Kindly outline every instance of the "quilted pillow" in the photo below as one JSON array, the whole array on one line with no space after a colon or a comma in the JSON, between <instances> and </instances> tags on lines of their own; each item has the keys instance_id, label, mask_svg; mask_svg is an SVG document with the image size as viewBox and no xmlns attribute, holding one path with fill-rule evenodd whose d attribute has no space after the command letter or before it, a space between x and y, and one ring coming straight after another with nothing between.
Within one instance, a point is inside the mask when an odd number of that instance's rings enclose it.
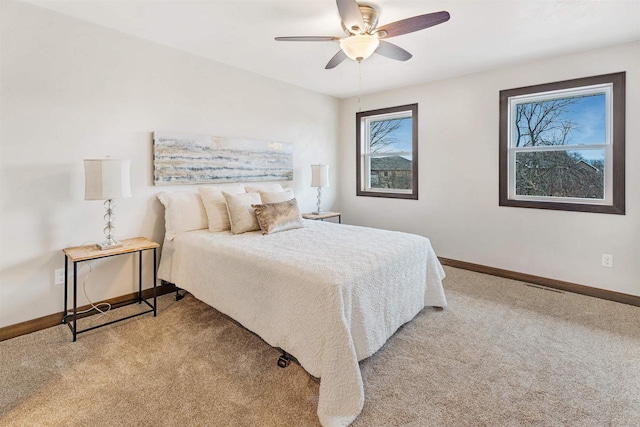
<instances>
[{"instance_id":1,"label":"quilted pillow","mask_svg":"<svg viewBox=\"0 0 640 427\"><path fill-rule=\"evenodd\" d=\"M302 216L298 208L296 198L284 202L253 205L256 217L263 234L268 234L292 229L304 227Z\"/></svg>"},{"instance_id":2,"label":"quilted pillow","mask_svg":"<svg viewBox=\"0 0 640 427\"><path fill-rule=\"evenodd\" d=\"M293 190L288 189L283 191L259 191L261 198L263 204L285 202L283 201L288 201L294 198Z\"/></svg>"},{"instance_id":3,"label":"quilted pillow","mask_svg":"<svg viewBox=\"0 0 640 427\"><path fill-rule=\"evenodd\" d=\"M231 227L225 198L222 193L224 191L234 194L240 194L245 192L243 185L230 185L222 187L202 187L198 188L203 203L207 214L209 231L216 232L230 230Z\"/></svg>"},{"instance_id":4,"label":"quilted pillow","mask_svg":"<svg viewBox=\"0 0 640 427\"><path fill-rule=\"evenodd\" d=\"M172 240L181 232L208 228L208 224L207 215L201 197L198 193L178 192L170 192L164 191L156 195L165 208L165 239Z\"/></svg>"},{"instance_id":5,"label":"quilted pillow","mask_svg":"<svg viewBox=\"0 0 640 427\"><path fill-rule=\"evenodd\" d=\"M231 194L223 191L222 193L226 201L229 216L231 231L234 234L239 234L250 231L260 230L252 204L261 203L261 199L259 193Z\"/></svg>"}]
</instances>

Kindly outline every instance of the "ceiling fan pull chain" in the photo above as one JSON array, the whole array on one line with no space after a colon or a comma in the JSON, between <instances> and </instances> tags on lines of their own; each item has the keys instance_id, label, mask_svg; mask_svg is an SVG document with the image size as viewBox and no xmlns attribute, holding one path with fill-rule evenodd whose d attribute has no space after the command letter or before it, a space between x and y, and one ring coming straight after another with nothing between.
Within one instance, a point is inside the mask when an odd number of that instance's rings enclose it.
<instances>
[{"instance_id":1,"label":"ceiling fan pull chain","mask_svg":"<svg viewBox=\"0 0 640 427\"><path fill-rule=\"evenodd\" d=\"M362 71L361 69L362 65L362 61L358 61L358 76L359 80L358 85L358 112L362 112L361 102L361 98L362 78Z\"/></svg>"}]
</instances>

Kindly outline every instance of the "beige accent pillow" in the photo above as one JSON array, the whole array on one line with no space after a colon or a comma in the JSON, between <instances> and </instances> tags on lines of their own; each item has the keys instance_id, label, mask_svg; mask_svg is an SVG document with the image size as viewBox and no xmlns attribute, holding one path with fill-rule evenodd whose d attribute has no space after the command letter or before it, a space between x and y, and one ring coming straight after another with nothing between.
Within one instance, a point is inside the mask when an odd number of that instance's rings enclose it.
<instances>
[{"instance_id":1,"label":"beige accent pillow","mask_svg":"<svg viewBox=\"0 0 640 427\"><path fill-rule=\"evenodd\" d=\"M240 194L245 193L244 187L241 185L234 185L236 186L212 187L200 187L198 190L202 199L208 220L209 231L216 232L230 230L231 226L230 224L226 201L222 193L224 191L234 194Z\"/></svg>"},{"instance_id":2,"label":"beige accent pillow","mask_svg":"<svg viewBox=\"0 0 640 427\"><path fill-rule=\"evenodd\" d=\"M222 193L226 201L230 221L231 231L234 234L239 234L250 231L255 231L260 229L252 205L261 203L261 199L259 193L231 194L223 191Z\"/></svg>"},{"instance_id":3,"label":"beige accent pillow","mask_svg":"<svg viewBox=\"0 0 640 427\"><path fill-rule=\"evenodd\" d=\"M288 201L257 205L252 205L255 211L255 215L259 224L263 234L268 234L292 229L304 227L302 216L298 208L296 199L295 198Z\"/></svg>"},{"instance_id":4,"label":"beige accent pillow","mask_svg":"<svg viewBox=\"0 0 640 427\"><path fill-rule=\"evenodd\" d=\"M180 192L173 192L163 191L156 196L165 207L165 238L170 241L182 232L208 228L207 215L201 197L198 193Z\"/></svg>"},{"instance_id":5,"label":"beige accent pillow","mask_svg":"<svg viewBox=\"0 0 640 427\"><path fill-rule=\"evenodd\" d=\"M288 201L294 198L293 190L287 189L289 190L270 192L272 191L259 191L261 198L263 204L285 202L283 201Z\"/></svg>"},{"instance_id":6,"label":"beige accent pillow","mask_svg":"<svg viewBox=\"0 0 640 427\"><path fill-rule=\"evenodd\" d=\"M248 185L244 186L247 193L254 193L262 191L267 191L271 192L278 191L283 191L282 186L278 183L259 183L261 184Z\"/></svg>"}]
</instances>

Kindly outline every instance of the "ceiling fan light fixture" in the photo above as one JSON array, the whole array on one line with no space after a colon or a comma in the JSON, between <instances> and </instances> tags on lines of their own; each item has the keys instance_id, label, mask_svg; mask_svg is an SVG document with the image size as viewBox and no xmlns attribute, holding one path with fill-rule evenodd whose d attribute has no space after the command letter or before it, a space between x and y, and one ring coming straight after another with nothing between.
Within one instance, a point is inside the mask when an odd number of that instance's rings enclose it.
<instances>
[{"instance_id":1,"label":"ceiling fan light fixture","mask_svg":"<svg viewBox=\"0 0 640 427\"><path fill-rule=\"evenodd\" d=\"M378 18L378 11L374 6L358 2L361 0L335 0L341 20L341 26L347 37L343 38L332 36L302 36L276 37L275 41L312 41L317 42L340 41L340 49L326 65L325 69L333 69L348 58L360 62L370 57L374 52L391 59L401 61L406 61L412 58L411 53L396 45L380 39L385 39L411 33L441 24L450 19L450 14L445 11L423 14L393 22L377 28Z\"/></svg>"},{"instance_id":2,"label":"ceiling fan light fixture","mask_svg":"<svg viewBox=\"0 0 640 427\"><path fill-rule=\"evenodd\" d=\"M354 35L341 40L340 45L341 48L348 57L359 62L366 59L372 55L378 47L380 42L377 37L367 34L363 34L361 35Z\"/></svg>"}]
</instances>

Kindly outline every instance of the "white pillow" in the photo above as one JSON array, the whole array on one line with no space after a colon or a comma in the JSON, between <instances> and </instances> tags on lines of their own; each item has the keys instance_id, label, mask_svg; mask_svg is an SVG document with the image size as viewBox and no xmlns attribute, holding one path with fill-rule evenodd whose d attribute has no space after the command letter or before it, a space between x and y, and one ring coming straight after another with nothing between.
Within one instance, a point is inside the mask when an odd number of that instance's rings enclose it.
<instances>
[{"instance_id":1,"label":"white pillow","mask_svg":"<svg viewBox=\"0 0 640 427\"><path fill-rule=\"evenodd\" d=\"M261 198L263 204L274 203L278 203L288 201L293 199L294 197L293 191L289 189L282 191L273 191L275 192L267 191L259 191Z\"/></svg>"},{"instance_id":2,"label":"white pillow","mask_svg":"<svg viewBox=\"0 0 640 427\"><path fill-rule=\"evenodd\" d=\"M283 191L282 186L278 183L259 183L261 184L248 185L244 186L247 193L256 193L260 191L267 191L271 192L278 191Z\"/></svg>"},{"instance_id":3,"label":"white pillow","mask_svg":"<svg viewBox=\"0 0 640 427\"><path fill-rule=\"evenodd\" d=\"M230 225L229 216L225 199L222 193L224 191L235 194L245 193L244 188L242 185L218 187L202 187L198 188L203 203L205 208L208 221L209 231L216 232L230 230Z\"/></svg>"},{"instance_id":4,"label":"white pillow","mask_svg":"<svg viewBox=\"0 0 640 427\"><path fill-rule=\"evenodd\" d=\"M156 195L165 208L165 239L172 240L181 232L208 228L208 224L207 215L201 197L198 193L180 192L170 192L164 191Z\"/></svg>"},{"instance_id":5,"label":"white pillow","mask_svg":"<svg viewBox=\"0 0 640 427\"><path fill-rule=\"evenodd\" d=\"M227 203L227 208L231 225L231 232L234 234L239 234L250 231L255 231L260 229L252 204L260 204L261 202L260 193L231 194L223 191L222 193Z\"/></svg>"}]
</instances>

